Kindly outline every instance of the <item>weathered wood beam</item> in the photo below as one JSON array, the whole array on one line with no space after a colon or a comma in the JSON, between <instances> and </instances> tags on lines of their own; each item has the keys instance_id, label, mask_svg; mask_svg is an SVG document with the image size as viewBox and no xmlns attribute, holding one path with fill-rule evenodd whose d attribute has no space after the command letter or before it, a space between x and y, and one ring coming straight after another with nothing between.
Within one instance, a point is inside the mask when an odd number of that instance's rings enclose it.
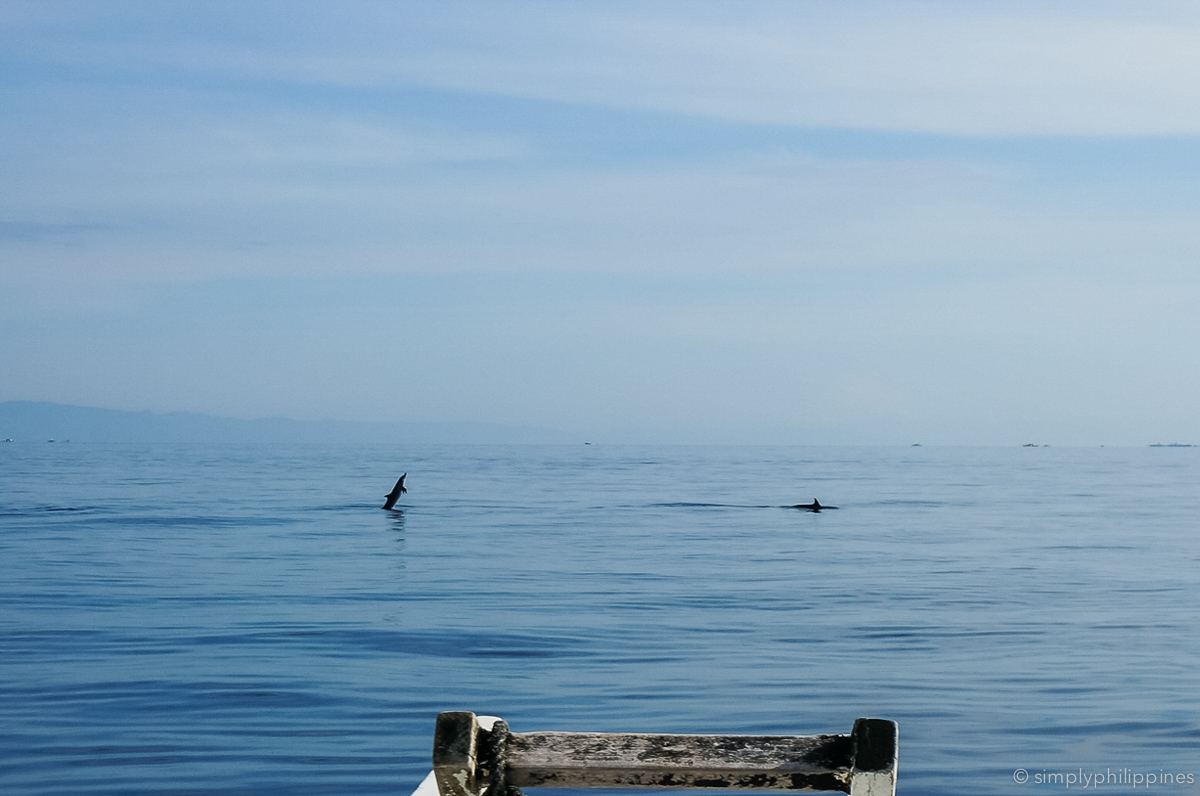
<instances>
[{"instance_id":1,"label":"weathered wood beam","mask_svg":"<svg viewBox=\"0 0 1200 796\"><path fill-rule=\"evenodd\" d=\"M743 736L544 732L510 733L503 720L457 712L439 714L435 735L434 771L441 796L514 796L507 791L521 787L703 789L800 791L838 791L857 796L894 796L897 765L897 724L882 719L858 719L850 735L782 736Z\"/></svg>"}]
</instances>

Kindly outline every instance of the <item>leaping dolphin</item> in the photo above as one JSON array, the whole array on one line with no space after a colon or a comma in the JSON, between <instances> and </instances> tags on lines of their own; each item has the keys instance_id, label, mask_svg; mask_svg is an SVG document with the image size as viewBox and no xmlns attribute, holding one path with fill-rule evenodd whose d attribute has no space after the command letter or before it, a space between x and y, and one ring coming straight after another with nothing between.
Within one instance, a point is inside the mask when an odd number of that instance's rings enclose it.
<instances>
[{"instance_id":1,"label":"leaping dolphin","mask_svg":"<svg viewBox=\"0 0 1200 796\"><path fill-rule=\"evenodd\" d=\"M814 498L813 502L809 504L796 504L789 507L791 508L808 510L814 512L819 512L824 509L836 509L839 507L833 506L828 506L820 504L818 500Z\"/></svg>"},{"instance_id":2,"label":"leaping dolphin","mask_svg":"<svg viewBox=\"0 0 1200 796\"><path fill-rule=\"evenodd\" d=\"M382 508L385 510L392 510L400 496L407 492L404 483L407 473L404 473L397 481L392 491L386 495L386 502Z\"/></svg>"}]
</instances>

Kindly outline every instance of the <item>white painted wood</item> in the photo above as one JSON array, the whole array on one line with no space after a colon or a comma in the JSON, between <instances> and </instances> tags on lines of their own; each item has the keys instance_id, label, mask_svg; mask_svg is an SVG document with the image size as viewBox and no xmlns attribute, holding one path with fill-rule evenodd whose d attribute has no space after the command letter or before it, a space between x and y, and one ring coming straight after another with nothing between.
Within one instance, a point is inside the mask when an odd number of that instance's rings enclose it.
<instances>
[{"instance_id":1,"label":"white painted wood","mask_svg":"<svg viewBox=\"0 0 1200 796\"><path fill-rule=\"evenodd\" d=\"M437 785L435 776L432 770L422 781L413 792L411 796L440 796Z\"/></svg>"},{"instance_id":2,"label":"white painted wood","mask_svg":"<svg viewBox=\"0 0 1200 796\"><path fill-rule=\"evenodd\" d=\"M894 796L896 784L896 769L894 766L890 771L882 772L853 772L850 781L850 796Z\"/></svg>"}]
</instances>

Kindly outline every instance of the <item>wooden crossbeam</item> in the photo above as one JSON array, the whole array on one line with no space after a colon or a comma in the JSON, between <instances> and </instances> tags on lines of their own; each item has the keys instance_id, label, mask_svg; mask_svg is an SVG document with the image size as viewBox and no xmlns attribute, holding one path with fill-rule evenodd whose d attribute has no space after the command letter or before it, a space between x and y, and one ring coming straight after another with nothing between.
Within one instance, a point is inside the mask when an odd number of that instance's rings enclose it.
<instances>
[{"instance_id":1,"label":"wooden crossbeam","mask_svg":"<svg viewBox=\"0 0 1200 796\"><path fill-rule=\"evenodd\" d=\"M796 791L837 791L857 796L895 796L898 728L894 721L858 718L851 733L808 736L687 735L541 732L511 733L503 720L464 712L446 712L438 715L433 752L434 775L439 796L519 796L519 788L708 789Z\"/></svg>"}]
</instances>

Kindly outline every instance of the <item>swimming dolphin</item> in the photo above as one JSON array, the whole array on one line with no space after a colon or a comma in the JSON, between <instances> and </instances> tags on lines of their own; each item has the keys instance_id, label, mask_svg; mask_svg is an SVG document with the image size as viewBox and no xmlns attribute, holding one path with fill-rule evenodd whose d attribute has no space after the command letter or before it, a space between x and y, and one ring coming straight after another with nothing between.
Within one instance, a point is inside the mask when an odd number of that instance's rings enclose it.
<instances>
[{"instance_id":1,"label":"swimming dolphin","mask_svg":"<svg viewBox=\"0 0 1200 796\"><path fill-rule=\"evenodd\" d=\"M789 507L792 508L809 510L813 512L819 512L824 509L836 509L839 507L833 506L828 506L820 504L818 500L814 498L813 502L810 504L796 504Z\"/></svg>"},{"instance_id":2,"label":"swimming dolphin","mask_svg":"<svg viewBox=\"0 0 1200 796\"><path fill-rule=\"evenodd\" d=\"M392 491L386 495L386 502L382 508L385 510L392 510L400 496L407 492L404 483L407 473L404 473L397 481Z\"/></svg>"}]
</instances>

